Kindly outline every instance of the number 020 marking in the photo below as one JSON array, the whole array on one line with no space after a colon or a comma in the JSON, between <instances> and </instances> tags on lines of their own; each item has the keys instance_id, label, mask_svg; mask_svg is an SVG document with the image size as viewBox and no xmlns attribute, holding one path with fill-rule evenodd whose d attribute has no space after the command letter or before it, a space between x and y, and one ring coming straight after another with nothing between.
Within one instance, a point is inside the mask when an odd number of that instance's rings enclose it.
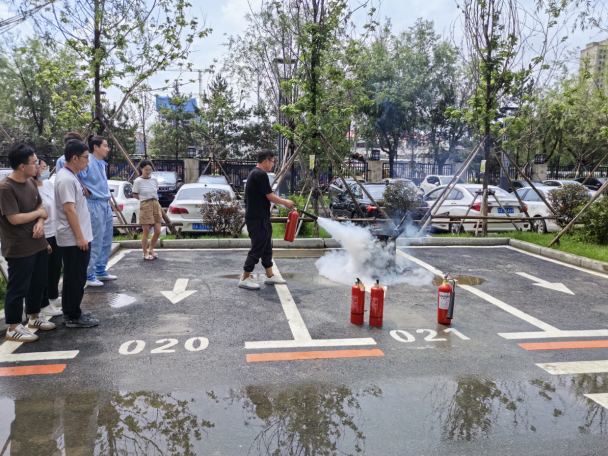
<instances>
[{"instance_id":1,"label":"number 020 marking","mask_svg":"<svg viewBox=\"0 0 608 456\"><path fill-rule=\"evenodd\" d=\"M122 344L119 349L119 353L123 355L132 355L137 354L143 351L146 345L146 342L141 340L130 340ZM191 352L196 352L204 350L209 346L209 340L204 337L192 337L185 342L184 347L187 350ZM162 339L155 342L157 344L165 344L150 351L151 354L168 353L174 353L176 349L170 349L168 348L173 347L179 343L177 339L169 338L171 339ZM133 344L135 344L134 349Z\"/></svg>"}]
</instances>

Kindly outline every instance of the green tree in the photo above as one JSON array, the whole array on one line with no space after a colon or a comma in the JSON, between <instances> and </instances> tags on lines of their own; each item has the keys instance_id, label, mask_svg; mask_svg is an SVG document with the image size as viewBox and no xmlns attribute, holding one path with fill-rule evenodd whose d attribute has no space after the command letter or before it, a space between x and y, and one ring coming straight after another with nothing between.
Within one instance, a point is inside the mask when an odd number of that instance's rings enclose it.
<instances>
[{"instance_id":1,"label":"green tree","mask_svg":"<svg viewBox=\"0 0 608 456\"><path fill-rule=\"evenodd\" d=\"M188 146L195 146L199 143L200 137L200 133L202 128L201 123L197 120L198 110L188 111L187 106L190 100L186 95L181 93L177 84L173 90L167 106L163 106L158 110L159 118L152 126L150 130L152 136L149 147L149 154L152 156L162 156L171 155L177 158L186 156Z\"/></svg>"},{"instance_id":2,"label":"green tree","mask_svg":"<svg viewBox=\"0 0 608 456\"><path fill-rule=\"evenodd\" d=\"M61 139L66 131L81 129L89 118L85 83L82 78L83 74L79 69L80 62L70 50L49 44L37 36L21 41L8 36L0 46L0 100L0 121L8 130L15 140L23 141L33 146L40 154L54 154L62 145Z\"/></svg>"}]
</instances>

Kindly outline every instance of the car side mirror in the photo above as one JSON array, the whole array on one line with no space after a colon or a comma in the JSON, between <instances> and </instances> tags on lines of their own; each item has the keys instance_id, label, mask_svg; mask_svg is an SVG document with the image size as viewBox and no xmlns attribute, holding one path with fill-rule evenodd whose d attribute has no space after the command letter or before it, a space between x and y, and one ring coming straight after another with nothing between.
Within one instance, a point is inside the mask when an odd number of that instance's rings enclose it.
<instances>
[{"instance_id":1,"label":"car side mirror","mask_svg":"<svg viewBox=\"0 0 608 456\"><path fill-rule=\"evenodd\" d=\"M438 186L440 185L439 182L437 182L433 185Z\"/></svg>"}]
</instances>

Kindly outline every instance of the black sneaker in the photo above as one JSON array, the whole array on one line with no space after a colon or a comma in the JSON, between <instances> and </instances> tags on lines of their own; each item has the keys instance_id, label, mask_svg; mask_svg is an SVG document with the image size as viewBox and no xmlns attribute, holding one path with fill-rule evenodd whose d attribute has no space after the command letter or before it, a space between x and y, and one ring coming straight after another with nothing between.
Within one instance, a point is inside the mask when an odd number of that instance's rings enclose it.
<instances>
[{"instance_id":1,"label":"black sneaker","mask_svg":"<svg viewBox=\"0 0 608 456\"><path fill-rule=\"evenodd\" d=\"M82 317L91 317L92 313L90 312L82 311L81 314ZM63 317L63 323L66 324L68 320L68 319L67 315L64 314Z\"/></svg>"},{"instance_id":2,"label":"black sneaker","mask_svg":"<svg viewBox=\"0 0 608 456\"><path fill-rule=\"evenodd\" d=\"M87 328L96 326L99 324L99 320L91 318L83 314L78 320L67 320L65 323L67 328Z\"/></svg>"}]
</instances>

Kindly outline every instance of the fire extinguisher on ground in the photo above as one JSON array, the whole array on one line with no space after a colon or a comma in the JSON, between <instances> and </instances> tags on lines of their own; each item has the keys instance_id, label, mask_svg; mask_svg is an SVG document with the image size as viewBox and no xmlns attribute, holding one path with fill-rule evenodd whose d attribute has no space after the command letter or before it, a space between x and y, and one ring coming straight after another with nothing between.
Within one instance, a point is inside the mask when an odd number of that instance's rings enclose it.
<instances>
[{"instance_id":1,"label":"fire extinguisher on ground","mask_svg":"<svg viewBox=\"0 0 608 456\"><path fill-rule=\"evenodd\" d=\"M294 209L289 214L287 218L286 230L285 231L284 240L288 242L294 242L298 219L299 217L298 211Z\"/></svg>"},{"instance_id":2,"label":"fire extinguisher on ground","mask_svg":"<svg viewBox=\"0 0 608 456\"><path fill-rule=\"evenodd\" d=\"M449 278L449 274L445 274L443 283L438 290L438 323L446 325L450 324L453 317L456 281ZM453 286L449 285L451 280Z\"/></svg>"},{"instance_id":3,"label":"fire extinguisher on ground","mask_svg":"<svg viewBox=\"0 0 608 456\"><path fill-rule=\"evenodd\" d=\"M382 326L383 322L383 309L384 305L385 289L379 285L379 280L377 280L375 284L370 291L371 296L370 303L370 315L369 324L372 326Z\"/></svg>"},{"instance_id":4,"label":"fire extinguisher on ground","mask_svg":"<svg viewBox=\"0 0 608 456\"><path fill-rule=\"evenodd\" d=\"M352 288L351 299L351 323L354 324L360 325L364 323L365 299L365 287L358 277L356 283Z\"/></svg>"}]
</instances>

